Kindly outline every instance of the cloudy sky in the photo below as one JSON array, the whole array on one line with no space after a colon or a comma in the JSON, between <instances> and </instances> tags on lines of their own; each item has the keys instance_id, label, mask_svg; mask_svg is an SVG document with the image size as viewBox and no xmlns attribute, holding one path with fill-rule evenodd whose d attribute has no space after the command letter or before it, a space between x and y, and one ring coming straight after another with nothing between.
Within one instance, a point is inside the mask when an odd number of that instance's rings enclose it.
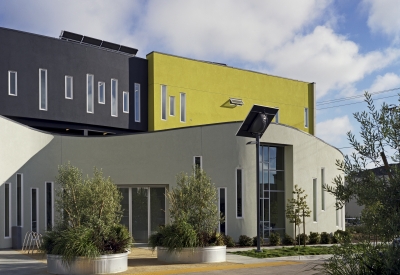
<instances>
[{"instance_id":1,"label":"cloudy sky","mask_svg":"<svg viewBox=\"0 0 400 275\"><path fill-rule=\"evenodd\" d=\"M193 58L225 63L231 66L260 71L271 74L316 83L317 87L317 135L348 154L348 144L345 133L350 130L357 132L358 126L352 114L367 108L359 96L366 90L372 93L386 91L375 95L377 106L384 101L390 104L397 104L397 95L400 91L400 0L362 0L358 1L338 0L282 0L278 1L260 0L149 0L105 0L101 1L87 0L1 0L0 5L0 26L54 37L58 37L62 29L138 48L141 57L154 50Z\"/></svg>"}]
</instances>

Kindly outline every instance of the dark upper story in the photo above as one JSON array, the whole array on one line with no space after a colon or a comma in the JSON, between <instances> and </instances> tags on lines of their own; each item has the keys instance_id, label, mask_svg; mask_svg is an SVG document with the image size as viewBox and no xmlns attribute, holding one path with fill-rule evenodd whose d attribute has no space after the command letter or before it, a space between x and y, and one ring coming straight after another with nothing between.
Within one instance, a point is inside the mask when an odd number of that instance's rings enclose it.
<instances>
[{"instance_id":1,"label":"dark upper story","mask_svg":"<svg viewBox=\"0 0 400 275\"><path fill-rule=\"evenodd\" d=\"M146 59L136 57L132 54L126 54L89 45L2 28L0 29L0 115L7 117L32 127L48 131L69 134L97 134L112 133L117 134L148 130L148 64Z\"/></svg>"}]
</instances>

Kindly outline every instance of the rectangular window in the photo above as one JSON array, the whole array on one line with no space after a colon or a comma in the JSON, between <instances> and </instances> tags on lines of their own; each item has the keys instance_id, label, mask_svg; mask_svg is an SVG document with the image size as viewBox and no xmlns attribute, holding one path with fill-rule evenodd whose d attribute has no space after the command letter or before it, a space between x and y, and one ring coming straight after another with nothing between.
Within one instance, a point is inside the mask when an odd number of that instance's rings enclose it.
<instances>
[{"instance_id":1,"label":"rectangular window","mask_svg":"<svg viewBox=\"0 0 400 275\"><path fill-rule=\"evenodd\" d=\"M194 159L194 166L197 168L202 169L202 157L200 156L195 156Z\"/></svg>"},{"instance_id":2,"label":"rectangular window","mask_svg":"<svg viewBox=\"0 0 400 275\"><path fill-rule=\"evenodd\" d=\"M13 71L9 71L8 74L8 94L13 96L17 96L17 72Z\"/></svg>"},{"instance_id":3,"label":"rectangular window","mask_svg":"<svg viewBox=\"0 0 400 275\"><path fill-rule=\"evenodd\" d=\"M135 92L134 96L135 102L135 122L140 122L141 120L140 111L141 113L140 105L141 107L140 100L140 84L136 83L135 84Z\"/></svg>"},{"instance_id":4,"label":"rectangular window","mask_svg":"<svg viewBox=\"0 0 400 275\"><path fill-rule=\"evenodd\" d=\"M336 226L339 227L339 211L341 210L336 209Z\"/></svg>"},{"instance_id":5,"label":"rectangular window","mask_svg":"<svg viewBox=\"0 0 400 275\"><path fill-rule=\"evenodd\" d=\"M312 209L313 217L313 221L316 222L317 222L317 180L315 177L313 180L313 211Z\"/></svg>"},{"instance_id":6,"label":"rectangular window","mask_svg":"<svg viewBox=\"0 0 400 275\"><path fill-rule=\"evenodd\" d=\"M114 79L111 79L111 116L117 117L118 115L118 104L117 106L118 100L118 80Z\"/></svg>"},{"instance_id":7,"label":"rectangular window","mask_svg":"<svg viewBox=\"0 0 400 275\"><path fill-rule=\"evenodd\" d=\"M36 188L32 188L31 191L31 231L35 232L39 232L38 223L38 189Z\"/></svg>"},{"instance_id":8,"label":"rectangular window","mask_svg":"<svg viewBox=\"0 0 400 275\"><path fill-rule=\"evenodd\" d=\"M71 76L65 76L65 98L68 99L73 99L73 77Z\"/></svg>"},{"instance_id":9,"label":"rectangular window","mask_svg":"<svg viewBox=\"0 0 400 275\"><path fill-rule=\"evenodd\" d=\"M321 168L321 210L325 210L325 192L324 188L325 182L325 169L323 168Z\"/></svg>"},{"instance_id":10,"label":"rectangular window","mask_svg":"<svg viewBox=\"0 0 400 275\"><path fill-rule=\"evenodd\" d=\"M242 177L242 170L240 169L236 169L236 210L237 208L236 214L237 218L242 218L243 216L243 209L242 200L243 196Z\"/></svg>"},{"instance_id":11,"label":"rectangular window","mask_svg":"<svg viewBox=\"0 0 400 275\"><path fill-rule=\"evenodd\" d=\"M94 76L90 74L87 74L87 113L94 113L94 93L93 95L94 86L93 88L94 82Z\"/></svg>"},{"instance_id":12,"label":"rectangular window","mask_svg":"<svg viewBox=\"0 0 400 275\"><path fill-rule=\"evenodd\" d=\"M39 69L39 109L42 110L47 111L47 70L45 69Z\"/></svg>"},{"instance_id":13,"label":"rectangular window","mask_svg":"<svg viewBox=\"0 0 400 275\"><path fill-rule=\"evenodd\" d=\"M182 122L186 122L186 94L184 93L180 93L180 121Z\"/></svg>"},{"instance_id":14,"label":"rectangular window","mask_svg":"<svg viewBox=\"0 0 400 275\"><path fill-rule=\"evenodd\" d=\"M170 116L175 116L175 96L170 96L169 105L170 103Z\"/></svg>"},{"instance_id":15,"label":"rectangular window","mask_svg":"<svg viewBox=\"0 0 400 275\"><path fill-rule=\"evenodd\" d=\"M308 108L305 108L304 111L304 124L305 128L308 128L309 120Z\"/></svg>"},{"instance_id":16,"label":"rectangular window","mask_svg":"<svg viewBox=\"0 0 400 275\"><path fill-rule=\"evenodd\" d=\"M23 219L23 210L22 212L23 206L23 175L21 174L16 174L16 181L17 187L16 185L16 190L17 216L17 226L24 226L22 225Z\"/></svg>"},{"instance_id":17,"label":"rectangular window","mask_svg":"<svg viewBox=\"0 0 400 275\"><path fill-rule=\"evenodd\" d=\"M123 113L129 113L129 93L127 92L123 92Z\"/></svg>"},{"instance_id":18,"label":"rectangular window","mask_svg":"<svg viewBox=\"0 0 400 275\"><path fill-rule=\"evenodd\" d=\"M98 103L101 104L105 104L105 83L103 82L98 82Z\"/></svg>"},{"instance_id":19,"label":"rectangular window","mask_svg":"<svg viewBox=\"0 0 400 275\"><path fill-rule=\"evenodd\" d=\"M4 186L4 215L4 237L6 238L10 238L11 236L11 190L10 183L5 183Z\"/></svg>"},{"instance_id":20,"label":"rectangular window","mask_svg":"<svg viewBox=\"0 0 400 275\"><path fill-rule=\"evenodd\" d=\"M162 120L166 120L167 106L166 99L167 101L167 87L165 85L161 85L161 118Z\"/></svg>"},{"instance_id":21,"label":"rectangular window","mask_svg":"<svg viewBox=\"0 0 400 275\"><path fill-rule=\"evenodd\" d=\"M219 232L225 234L223 235L227 235L227 229L226 225L227 223L226 208L227 210L226 204L227 200L226 193L226 188L218 188L219 197L218 208L220 215L220 217L224 219L224 220L220 222L219 227Z\"/></svg>"},{"instance_id":22,"label":"rectangular window","mask_svg":"<svg viewBox=\"0 0 400 275\"><path fill-rule=\"evenodd\" d=\"M54 221L53 208L54 210L54 203L53 196L54 198L53 192L54 194L53 183L51 182L47 182L45 183L46 197L46 229L47 231L51 231L53 227Z\"/></svg>"}]
</instances>

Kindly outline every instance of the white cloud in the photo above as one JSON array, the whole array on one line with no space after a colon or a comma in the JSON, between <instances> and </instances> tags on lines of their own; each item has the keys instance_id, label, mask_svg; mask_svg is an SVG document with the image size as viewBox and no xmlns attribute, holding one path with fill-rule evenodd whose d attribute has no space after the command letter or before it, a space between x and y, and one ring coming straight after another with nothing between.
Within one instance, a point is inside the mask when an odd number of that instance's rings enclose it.
<instances>
[{"instance_id":1,"label":"white cloud","mask_svg":"<svg viewBox=\"0 0 400 275\"><path fill-rule=\"evenodd\" d=\"M368 25L373 32L381 32L394 38L398 43L400 38L400 4L398 0L363 0L363 5L367 7L369 10Z\"/></svg>"},{"instance_id":2,"label":"white cloud","mask_svg":"<svg viewBox=\"0 0 400 275\"><path fill-rule=\"evenodd\" d=\"M331 144L336 144L342 142L346 137L346 132L353 130L353 128L347 115L341 117L337 117L333 119L326 120L317 124L316 128L317 136L323 140Z\"/></svg>"},{"instance_id":3,"label":"white cloud","mask_svg":"<svg viewBox=\"0 0 400 275\"><path fill-rule=\"evenodd\" d=\"M382 75L377 76L370 88L368 90L370 93L375 92L387 90L396 88L400 87L400 77L397 75L393 73L386 73L385 75L381 76Z\"/></svg>"}]
</instances>

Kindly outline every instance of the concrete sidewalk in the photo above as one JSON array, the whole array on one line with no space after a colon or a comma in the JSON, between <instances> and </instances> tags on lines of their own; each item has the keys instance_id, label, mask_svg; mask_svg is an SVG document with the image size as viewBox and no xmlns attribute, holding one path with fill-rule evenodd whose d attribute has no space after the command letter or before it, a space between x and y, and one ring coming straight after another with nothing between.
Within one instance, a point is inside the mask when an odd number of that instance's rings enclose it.
<instances>
[{"instance_id":1,"label":"concrete sidewalk","mask_svg":"<svg viewBox=\"0 0 400 275\"><path fill-rule=\"evenodd\" d=\"M46 270L47 270L47 265L44 263L22 254L20 252L13 250L0 250L0 275L27 275L31 274L35 275L48 274Z\"/></svg>"}]
</instances>

